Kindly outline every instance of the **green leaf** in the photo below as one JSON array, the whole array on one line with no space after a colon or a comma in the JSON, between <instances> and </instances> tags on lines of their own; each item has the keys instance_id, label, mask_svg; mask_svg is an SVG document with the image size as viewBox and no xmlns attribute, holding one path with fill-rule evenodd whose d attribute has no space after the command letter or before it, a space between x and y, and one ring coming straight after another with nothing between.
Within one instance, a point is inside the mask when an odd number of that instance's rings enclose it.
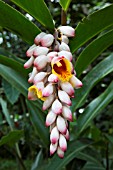
<instances>
[{"instance_id":1,"label":"green leaf","mask_svg":"<svg viewBox=\"0 0 113 170\"><path fill-rule=\"evenodd\" d=\"M19 141L22 136L23 138L24 132L23 130L15 130L8 133L10 134L7 135L2 137L0 141L0 146L4 145L5 144L9 145L10 147L14 146L15 143Z\"/></svg>"},{"instance_id":2,"label":"green leaf","mask_svg":"<svg viewBox=\"0 0 113 170\"><path fill-rule=\"evenodd\" d=\"M102 166L100 166L96 164L89 162L87 162L84 167L84 168L81 169L84 170L104 170L106 169Z\"/></svg>"},{"instance_id":3,"label":"green leaf","mask_svg":"<svg viewBox=\"0 0 113 170\"><path fill-rule=\"evenodd\" d=\"M19 0L10 0L27 12L31 15L38 21L47 28L51 30L54 30L54 26L52 16L50 14L49 10L46 5L44 1L45 0L23 0L25 1Z\"/></svg>"},{"instance_id":4,"label":"green leaf","mask_svg":"<svg viewBox=\"0 0 113 170\"><path fill-rule=\"evenodd\" d=\"M100 32L109 27L112 25L113 25L113 17L110 16L113 16L113 5L111 5L107 7L96 12L95 12L82 20L82 22L80 22L76 28L76 35L70 42L71 51L74 53L76 50L90 39L96 35Z\"/></svg>"},{"instance_id":5,"label":"green leaf","mask_svg":"<svg viewBox=\"0 0 113 170\"><path fill-rule=\"evenodd\" d=\"M93 71L91 71L86 75L82 81L83 83L83 87L80 89L78 89L74 92L76 93L75 96L77 96L73 99L72 110L73 112L82 105L82 104L86 98L90 91L100 80L111 72L113 71L113 53L108 57L106 58L98 64L91 70Z\"/></svg>"},{"instance_id":6,"label":"green leaf","mask_svg":"<svg viewBox=\"0 0 113 170\"><path fill-rule=\"evenodd\" d=\"M77 59L76 65L75 68L76 71L78 76L82 73L83 69L84 71L85 69L91 62L95 60L96 56L97 57L106 49L112 44L113 44L113 30L110 31L100 37L96 39L85 48L82 52Z\"/></svg>"},{"instance_id":7,"label":"green leaf","mask_svg":"<svg viewBox=\"0 0 113 170\"><path fill-rule=\"evenodd\" d=\"M39 32L40 34L40 29L35 25L27 19L19 12L7 4L0 0L0 26L4 28L9 30L18 35L24 40L28 43L31 44L33 43L35 35L36 36Z\"/></svg>"},{"instance_id":8,"label":"green leaf","mask_svg":"<svg viewBox=\"0 0 113 170\"><path fill-rule=\"evenodd\" d=\"M104 92L90 103L86 108L84 112L83 112L81 116L80 115L77 121L77 134L79 135L83 130L87 128L90 122L105 108L113 99L113 82L111 82L111 83L105 91L106 92Z\"/></svg>"},{"instance_id":9,"label":"green leaf","mask_svg":"<svg viewBox=\"0 0 113 170\"><path fill-rule=\"evenodd\" d=\"M109 141L110 142L113 144L113 136L106 134L105 135L105 136Z\"/></svg>"},{"instance_id":10,"label":"green leaf","mask_svg":"<svg viewBox=\"0 0 113 170\"><path fill-rule=\"evenodd\" d=\"M10 116L9 112L7 108L7 104L5 100L3 100L0 96L0 102L4 116L5 116L6 120L8 123L12 131L13 129L13 127L14 125L10 117Z\"/></svg>"},{"instance_id":11,"label":"green leaf","mask_svg":"<svg viewBox=\"0 0 113 170\"><path fill-rule=\"evenodd\" d=\"M17 102L18 98L19 98L20 92L9 83L4 79L3 78L2 83L4 90L6 96L8 100L11 104L15 104L13 103Z\"/></svg>"},{"instance_id":12,"label":"green leaf","mask_svg":"<svg viewBox=\"0 0 113 170\"><path fill-rule=\"evenodd\" d=\"M41 111L35 106L34 105L32 102L27 101L27 105L30 112L30 117L34 127L35 127L36 130L40 138L41 138L44 145L44 146L48 147L47 146L49 142L48 138L49 139L48 133L49 135L48 130L45 126L44 116L43 119L40 113Z\"/></svg>"},{"instance_id":13,"label":"green leaf","mask_svg":"<svg viewBox=\"0 0 113 170\"><path fill-rule=\"evenodd\" d=\"M48 165L45 169L53 170L54 169L61 170L61 168L62 168L68 164L72 159L76 157L76 153L77 154L91 144L91 142L87 141L89 142L72 141L74 142L70 142L68 146L68 150L66 151L65 156L63 159L61 159L56 155L52 158Z\"/></svg>"},{"instance_id":14,"label":"green leaf","mask_svg":"<svg viewBox=\"0 0 113 170\"><path fill-rule=\"evenodd\" d=\"M70 4L71 0L60 0L60 4L65 12L66 11L67 11Z\"/></svg>"},{"instance_id":15,"label":"green leaf","mask_svg":"<svg viewBox=\"0 0 113 170\"><path fill-rule=\"evenodd\" d=\"M43 161L42 163L43 159L42 149L41 149L38 154L35 161L32 166L31 170L37 170L38 169L41 164L42 166Z\"/></svg>"}]
</instances>

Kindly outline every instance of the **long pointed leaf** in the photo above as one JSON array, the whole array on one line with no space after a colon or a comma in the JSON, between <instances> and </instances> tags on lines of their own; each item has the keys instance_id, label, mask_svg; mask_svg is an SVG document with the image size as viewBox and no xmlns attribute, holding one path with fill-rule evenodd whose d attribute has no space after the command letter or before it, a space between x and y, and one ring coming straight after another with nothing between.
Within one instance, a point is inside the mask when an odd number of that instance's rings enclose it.
<instances>
[{"instance_id":1,"label":"long pointed leaf","mask_svg":"<svg viewBox=\"0 0 113 170\"><path fill-rule=\"evenodd\" d=\"M70 43L72 53L73 52L74 52L81 46L90 39L96 35L103 30L107 28L112 25L113 25L113 5L111 5L107 7L96 12L95 12L82 20L82 22L80 22L76 28L76 34L75 38L72 39Z\"/></svg>"},{"instance_id":2,"label":"long pointed leaf","mask_svg":"<svg viewBox=\"0 0 113 170\"><path fill-rule=\"evenodd\" d=\"M71 2L71 0L60 0L60 4L65 12L66 11L67 11L69 6Z\"/></svg>"},{"instance_id":3,"label":"long pointed leaf","mask_svg":"<svg viewBox=\"0 0 113 170\"><path fill-rule=\"evenodd\" d=\"M75 92L75 96L76 96L73 100L72 109L73 113L77 108L81 107L80 106L83 102L89 93L90 91L97 83L98 82L104 77L109 74L109 73L113 71L113 54L110 55L110 56L106 58L102 61L89 72L85 77L82 82L83 82L83 87L81 89L77 89Z\"/></svg>"},{"instance_id":4,"label":"long pointed leaf","mask_svg":"<svg viewBox=\"0 0 113 170\"><path fill-rule=\"evenodd\" d=\"M10 0L20 7L30 14L38 21L47 28L50 28L48 29L53 30L54 28L53 19L52 21L52 16L50 14L49 10L46 5L44 1L45 0L23 0L25 1L19 0Z\"/></svg>"},{"instance_id":5,"label":"long pointed leaf","mask_svg":"<svg viewBox=\"0 0 113 170\"><path fill-rule=\"evenodd\" d=\"M35 36L39 33L40 33L40 29L35 25L27 19L19 12L7 4L0 0L0 26L11 31L12 32L18 35L24 40L30 44L32 44Z\"/></svg>"}]
</instances>

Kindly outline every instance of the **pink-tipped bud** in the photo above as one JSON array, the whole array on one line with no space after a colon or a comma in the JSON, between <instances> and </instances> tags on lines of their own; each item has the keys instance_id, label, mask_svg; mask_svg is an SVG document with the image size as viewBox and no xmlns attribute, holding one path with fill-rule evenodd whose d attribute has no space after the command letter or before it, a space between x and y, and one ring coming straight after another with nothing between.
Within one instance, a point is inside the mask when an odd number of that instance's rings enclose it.
<instances>
[{"instance_id":1,"label":"pink-tipped bud","mask_svg":"<svg viewBox=\"0 0 113 170\"><path fill-rule=\"evenodd\" d=\"M64 135L66 139L66 140L70 140L68 139L70 138L68 128L66 134L67 135Z\"/></svg>"},{"instance_id":2,"label":"pink-tipped bud","mask_svg":"<svg viewBox=\"0 0 113 170\"><path fill-rule=\"evenodd\" d=\"M66 124L64 118L60 116L57 117L57 121L56 124L57 122L57 127L59 131L63 134L66 134L67 130Z\"/></svg>"},{"instance_id":3,"label":"pink-tipped bud","mask_svg":"<svg viewBox=\"0 0 113 170\"><path fill-rule=\"evenodd\" d=\"M51 62L54 57L58 55L58 53L54 51L52 52L50 52L47 54L48 62Z\"/></svg>"},{"instance_id":4,"label":"pink-tipped bud","mask_svg":"<svg viewBox=\"0 0 113 170\"><path fill-rule=\"evenodd\" d=\"M64 156L64 150L63 152L59 146L57 149L57 155L62 159Z\"/></svg>"},{"instance_id":5,"label":"pink-tipped bud","mask_svg":"<svg viewBox=\"0 0 113 170\"><path fill-rule=\"evenodd\" d=\"M33 81L35 85L36 83L41 81L46 77L47 73L45 72L39 72L39 73L35 75L35 76Z\"/></svg>"},{"instance_id":6,"label":"pink-tipped bud","mask_svg":"<svg viewBox=\"0 0 113 170\"><path fill-rule=\"evenodd\" d=\"M33 91L28 91L28 98L29 100L33 100L33 101L37 100L37 96L35 95Z\"/></svg>"},{"instance_id":7,"label":"pink-tipped bud","mask_svg":"<svg viewBox=\"0 0 113 170\"><path fill-rule=\"evenodd\" d=\"M70 121L72 121L72 113L70 109L68 107L64 106L63 105L62 112L63 117Z\"/></svg>"},{"instance_id":8,"label":"pink-tipped bud","mask_svg":"<svg viewBox=\"0 0 113 170\"><path fill-rule=\"evenodd\" d=\"M34 61L34 66L39 70L43 69L47 64L47 56L45 55L41 55L37 57Z\"/></svg>"},{"instance_id":9,"label":"pink-tipped bud","mask_svg":"<svg viewBox=\"0 0 113 170\"><path fill-rule=\"evenodd\" d=\"M75 35L75 29L69 26L61 26L57 29L59 29L61 33L69 37L74 37Z\"/></svg>"},{"instance_id":10,"label":"pink-tipped bud","mask_svg":"<svg viewBox=\"0 0 113 170\"><path fill-rule=\"evenodd\" d=\"M58 55L59 57L63 56L70 61L72 61L72 56L71 52L65 51L64 50L59 52L58 51Z\"/></svg>"},{"instance_id":11,"label":"pink-tipped bud","mask_svg":"<svg viewBox=\"0 0 113 170\"><path fill-rule=\"evenodd\" d=\"M70 53L70 49L69 46L65 43L63 41L59 47L59 51L64 51L62 50L66 51L69 51Z\"/></svg>"},{"instance_id":12,"label":"pink-tipped bud","mask_svg":"<svg viewBox=\"0 0 113 170\"><path fill-rule=\"evenodd\" d=\"M34 57L32 56L31 56L28 61L24 64L24 68L27 69L31 67L34 61Z\"/></svg>"},{"instance_id":13,"label":"pink-tipped bud","mask_svg":"<svg viewBox=\"0 0 113 170\"><path fill-rule=\"evenodd\" d=\"M35 44L33 45L26 51L26 55L27 57L31 57L33 54L33 52L37 46Z\"/></svg>"},{"instance_id":14,"label":"pink-tipped bud","mask_svg":"<svg viewBox=\"0 0 113 170\"><path fill-rule=\"evenodd\" d=\"M69 42L69 40L67 36L63 35L62 36L62 42L66 43L67 45Z\"/></svg>"},{"instance_id":15,"label":"pink-tipped bud","mask_svg":"<svg viewBox=\"0 0 113 170\"><path fill-rule=\"evenodd\" d=\"M36 36L34 40L34 43L37 45L39 45L41 38L42 38L47 34L43 32L42 32Z\"/></svg>"},{"instance_id":16,"label":"pink-tipped bud","mask_svg":"<svg viewBox=\"0 0 113 170\"><path fill-rule=\"evenodd\" d=\"M46 117L46 126L49 126L54 123L54 122L56 118L56 114L52 111L50 110Z\"/></svg>"},{"instance_id":17,"label":"pink-tipped bud","mask_svg":"<svg viewBox=\"0 0 113 170\"><path fill-rule=\"evenodd\" d=\"M50 156L55 153L56 149L57 151L57 145L59 144L55 143L57 144L50 144Z\"/></svg>"},{"instance_id":18,"label":"pink-tipped bud","mask_svg":"<svg viewBox=\"0 0 113 170\"><path fill-rule=\"evenodd\" d=\"M44 88L44 82L40 81L42 82L39 82L35 84L39 91L42 91Z\"/></svg>"},{"instance_id":19,"label":"pink-tipped bud","mask_svg":"<svg viewBox=\"0 0 113 170\"><path fill-rule=\"evenodd\" d=\"M45 110L49 108L53 102L55 97L53 93L52 95L51 95L48 97L47 98L44 102L43 104L43 108L41 109Z\"/></svg>"},{"instance_id":20,"label":"pink-tipped bud","mask_svg":"<svg viewBox=\"0 0 113 170\"><path fill-rule=\"evenodd\" d=\"M48 81L52 83L57 83L58 82L58 78L55 74L51 74L48 78Z\"/></svg>"},{"instance_id":21,"label":"pink-tipped bud","mask_svg":"<svg viewBox=\"0 0 113 170\"><path fill-rule=\"evenodd\" d=\"M28 80L29 83L32 83L34 79L35 76L38 72L36 68L37 67L33 67L33 69Z\"/></svg>"},{"instance_id":22,"label":"pink-tipped bud","mask_svg":"<svg viewBox=\"0 0 113 170\"><path fill-rule=\"evenodd\" d=\"M40 55L46 55L48 53L49 49L46 47L41 47L37 46L33 52L33 55L36 57Z\"/></svg>"},{"instance_id":23,"label":"pink-tipped bud","mask_svg":"<svg viewBox=\"0 0 113 170\"><path fill-rule=\"evenodd\" d=\"M53 92L54 88L53 84L49 83L51 84L49 84L44 88L42 92L42 96L46 97L50 96Z\"/></svg>"},{"instance_id":24,"label":"pink-tipped bud","mask_svg":"<svg viewBox=\"0 0 113 170\"><path fill-rule=\"evenodd\" d=\"M74 89L72 85L68 82L61 82L60 85L63 91L65 91L68 95L73 96L74 94Z\"/></svg>"},{"instance_id":25,"label":"pink-tipped bud","mask_svg":"<svg viewBox=\"0 0 113 170\"><path fill-rule=\"evenodd\" d=\"M57 142L59 139L59 132L56 126L52 129L50 136L50 140L52 144L58 143Z\"/></svg>"},{"instance_id":26,"label":"pink-tipped bud","mask_svg":"<svg viewBox=\"0 0 113 170\"><path fill-rule=\"evenodd\" d=\"M52 111L56 114L61 114L62 112L62 106L61 102L57 99L53 102L52 107Z\"/></svg>"},{"instance_id":27,"label":"pink-tipped bud","mask_svg":"<svg viewBox=\"0 0 113 170\"><path fill-rule=\"evenodd\" d=\"M67 142L65 137L61 134L60 133L59 142L59 146L64 153L67 149Z\"/></svg>"},{"instance_id":28,"label":"pink-tipped bud","mask_svg":"<svg viewBox=\"0 0 113 170\"><path fill-rule=\"evenodd\" d=\"M51 34L46 34L45 36L41 38L40 42L43 47L50 47L52 44L54 40L54 36Z\"/></svg>"},{"instance_id":29,"label":"pink-tipped bud","mask_svg":"<svg viewBox=\"0 0 113 170\"><path fill-rule=\"evenodd\" d=\"M72 103L69 96L65 91L59 90L58 91L58 96L61 101L62 102L68 105L69 106L73 105L72 104Z\"/></svg>"},{"instance_id":30,"label":"pink-tipped bud","mask_svg":"<svg viewBox=\"0 0 113 170\"><path fill-rule=\"evenodd\" d=\"M82 87L83 84L82 83L78 78L73 75L70 79L70 82L74 88L78 89L78 88Z\"/></svg>"}]
</instances>

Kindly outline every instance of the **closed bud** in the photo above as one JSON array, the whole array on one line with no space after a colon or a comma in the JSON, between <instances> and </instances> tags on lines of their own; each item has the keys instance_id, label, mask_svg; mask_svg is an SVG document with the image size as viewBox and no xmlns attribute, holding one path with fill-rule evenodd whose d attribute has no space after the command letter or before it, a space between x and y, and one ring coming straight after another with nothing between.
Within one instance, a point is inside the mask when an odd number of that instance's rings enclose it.
<instances>
[{"instance_id":1,"label":"closed bud","mask_svg":"<svg viewBox=\"0 0 113 170\"><path fill-rule=\"evenodd\" d=\"M42 46L45 47L50 47L52 44L54 40L54 36L50 34L47 34L43 37L42 37L40 41Z\"/></svg>"},{"instance_id":2,"label":"closed bud","mask_svg":"<svg viewBox=\"0 0 113 170\"><path fill-rule=\"evenodd\" d=\"M59 29L61 33L69 37L74 37L75 35L75 29L70 26L61 26L57 29Z\"/></svg>"},{"instance_id":3,"label":"closed bud","mask_svg":"<svg viewBox=\"0 0 113 170\"><path fill-rule=\"evenodd\" d=\"M27 69L31 67L34 61L34 57L32 56L31 56L28 61L24 64L24 68Z\"/></svg>"},{"instance_id":4,"label":"closed bud","mask_svg":"<svg viewBox=\"0 0 113 170\"><path fill-rule=\"evenodd\" d=\"M59 132L56 126L52 129L50 136L50 140L52 144L58 143L57 142L59 139Z\"/></svg>"},{"instance_id":5,"label":"closed bud","mask_svg":"<svg viewBox=\"0 0 113 170\"><path fill-rule=\"evenodd\" d=\"M41 55L37 57L34 61L34 66L39 70L43 69L47 64L47 56L45 55Z\"/></svg>"},{"instance_id":6,"label":"closed bud","mask_svg":"<svg viewBox=\"0 0 113 170\"><path fill-rule=\"evenodd\" d=\"M35 75L35 76L33 81L35 85L36 83L41 81L46 77L47 73L45 72L39 72L39 73Z\"/></svg>"},{"instance_id":7,"label":"closed bud","mask_svg":"<svg viewBox=\"0 0 113 170\"><path fill-rule=\"evenodd\" d=\"M62 113L63 117L70 121L72 121L72 115L71 111L68 107L64 106L62 108Z\"/></svg>"},{"instance_id":8,"label":"closed bud","mask_svg":"<svg viewBox=\"0 0 113 170\"><path fill-rule=\"evenodd\" d=\"M64 50L59 52L58 51L58 56L61 56L59 57L63 56L70 61L72 61L72 56L71 52L65 51Z\"/></svg>"},{"instance_id":9,"label":"closed bud","mask_svg":"<svg viewBox=\"0 0 113 170\"><path fill-rule=\"evenodd\" d=\"M66 134L67 130L66 124L64 119L60 116L57 117L57 122L56 122L58 130L63 134Z\"/></svg>"},{"instance_id":10,"label":"closed bud","mask_svg":"<svg viewBox=\"0 0 113 170\"><path fill-rule=\"evenodd\" d=\"M67 45L69 42L69 40L67 36L63 35L62 36L62 42L66 43Z\"/></svg>"},{"instance_id":11,"label":"closed bud","mask_svg":"<svg viewBox=\"0 0 113 170\"><path fill-rule=\"evenodd\" d=\"M43 104L43 108L41 109L45 110L49 108L52 104L54 100L55 97L53 93L52 95L51 95L48 97L47 98L44 102Z\"/></svg>"},{"instance_id":12,"label":"closed bud","mask_svg":"<svg viewBox=\"0 0 113 170\"><path fill-rule=\"evenodd\" d=\"M65 43L63 41L59 47L59 51L65 50L63 51L69 51L70 53L70 49L69 46Z\"/></svg>"},{"instance_id":13,"label":"closed bud","mask_svg":"<svg viewBox=\"0 0 113 170\"><path fill-rule=\"evenodd\" d=\"M52 52L50 52L47 54L48 62L51 62L54 57L58 55L58 53L54 51Z\"/></svg>"},{"instance_id":14,"label":"closed bud","mask_svg":"<svg viewBox=\"0 0 113 170\"><path fill-rule=\"evenodd\" d=\"M64 153L67 149L67 142L65 137L61 134L60 133L59 142L59 146Z\"/></svg>"},{"instance_id":15,"label":"closed bud","mask_svg":"<svg viewBox=\"0 0 113 170\"><path fill-rule=\"evenodd\" d=\"M36 36L34 40L34 43L37 45L39 45L41 38L42 38L47 34L43 32L42 32Z\"/></svg>"},{"instance_id":16,"label":"closed bud","mask_svg":"<svg viewBox=\"0 0 113 170\"><path fill-rule=\"evenodd\" d=\"M57 149L57 155L61 158L65 157L64 156L64 150L63 152L59 146Z\"/></svg>"},{"instance_id":17,"label":"closed bud","mask_svg":"<svg viewBox=\"0 0 113 170\"><path fill-rule=\"evenodd\" d=\"M38 72L36 68L37 67L33 67L33 69L29 77L28 82L31 83L33 82L35 76Z\"/></svg>"},{"instance_id":18,"label":"closed bud","mask_svg":"<svg viewBox=\"0 0 113 170\"><path fill-rule=\"evenodd\" d=\"M72 105L70 98L66 92L61 90L58 90L58 96L61 101L66 104L70 106Z\"/></svg>"},{"instance_id":19,"label":"closed bud","mask_svg":"<svg viewBox=\"0 0 113 170\"><path fill-rule=\"evenodd\" d=\"M40 81L42 82L39 82L35 84L39 91L42 91L44 88L44 82Z\"/></svg>"},{"instance_id":20,"label":"closed bud","mask_svg":"<svg viewBox=\"0 0 113 170\"><path fill-rule=\"evenodd\" d=\"M65 91L68 95L73 96L74 94L74 89L72 85L68 82L61 82L60 85L63 91Z\"/></svg>"},{"instance_id":21,"label":"closed bud","mask_svg":"<svg viewBox=\"0 0 113 170\"><path fill-rule=\"evenodd\" d=\"M37 46L33 52L33 55L36 57L40 55L46 55L48 53L49 49L46 47L41 47Z\"/></svg>"},{"instance_id":22,"label":"closed bud","mask_svg":"<svg viewBox=\"0 0 113 170\"><path fill-rule=\"evenodd\" d=\"M46 118L46 126L49 126L54 123L54 122L56 118L56 114L51 110L50 110L47 115Z\"/></svg>"},{"instance_id":23,"label":"closed bud","mask_svg":"<svg viewBox=\"0 0 113 170\"><path fill-rule=\"evenodd\" d=\"M34 44L26 51L26 56L29 57L31 57L33 54L33 52L37 46Z\"/></svg>"},{"instance_id":24,"label":"closed bud","mask_svg":"<svg viewBox=\"0 0 113 170\"><path fill-rule=\"evenodd\" d=\"M57 114L61 114L62 112L62 106L61 102L57 99L53 102L52 107L52 111Z\"/></svg>"},{"instance_id":25,"label":"closed bud","mask_svg":"<svg viewBox=\"0 0 113 170\"><path fill-rule=\"evenodd\" d=\"M73 87L77 89L81 87L82 87L83 84L82 83L78 78L73 75L70 79L71 80L69 80Z\"/></svg>"},{"instance_id":26,"label":"closed bud","mask_svg":"<svg viewBox=\"0 0 113 170\"><path fill-rule=\"evenodd\" d=\"M50 156L55 153L56 149L57 151L57 145L59 144L55 143L57 144L50 144Z\"/></svg>"},{"instance_id":27,"label":"closed bud","mask_svg":"<svg viewBox=\"0 0 113 170\"><path fill-rule=\"evenodd\" d=\"M49 84L43 89L42 94L45 98L46 97L50 96L53 92L54 88L53 84L49 83L51 84Z\"/></svg>"},{"instance_id":28,"label":"closed bud","mask_svg":"<svg viewBox=\"0 0 113 170\"><path fill-rule=\"evenodd\" d=\"M49 78L48 76L48 81L52 83L57 83L58 81L58 77L54 74L50 74Z\"/></svg>"}]
</instances>

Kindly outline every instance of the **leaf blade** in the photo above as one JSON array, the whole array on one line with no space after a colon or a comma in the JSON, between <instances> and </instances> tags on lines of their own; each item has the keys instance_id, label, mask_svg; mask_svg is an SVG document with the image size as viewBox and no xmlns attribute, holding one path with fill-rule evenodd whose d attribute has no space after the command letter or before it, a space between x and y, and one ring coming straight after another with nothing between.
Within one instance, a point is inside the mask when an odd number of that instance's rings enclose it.
<instances>
[{"instance_id":1,"label":"leaf blade","mask_svg":"<svg viewBox=\"0 0 113 170\"><path fill-rule=\"evenodd\" d=\"M60 0L60 4L65 12L66 11L67 11L69 6L71 2L71 0L67 0L63 1L65 0Z\"/></svg>"}]
</instances>

